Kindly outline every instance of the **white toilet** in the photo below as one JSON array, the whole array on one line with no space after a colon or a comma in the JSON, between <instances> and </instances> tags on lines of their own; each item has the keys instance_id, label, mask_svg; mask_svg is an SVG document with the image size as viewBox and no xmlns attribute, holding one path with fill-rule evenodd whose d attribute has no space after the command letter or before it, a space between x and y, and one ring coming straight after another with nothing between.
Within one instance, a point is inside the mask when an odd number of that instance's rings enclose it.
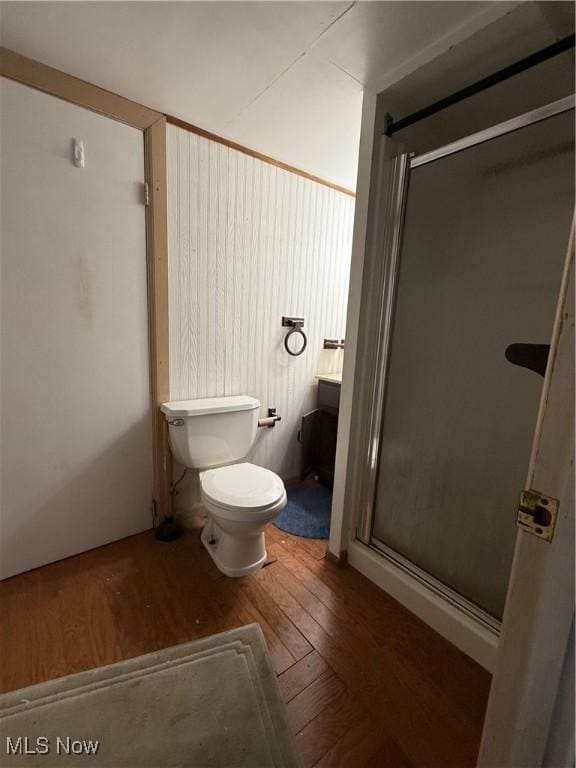
<instances>
[{"instance_id":1,"label":"white toilet","mask_svg":"<svg viewBox=\"0 0 576 768\"><path fill-rule=\"evenodd\" d=\"M230 577L240 577L260 568L266 561L264 530L267 524L276 518L286 504L286 491L282 480L274 472L247 462L235 463L244 458L253 444L258 427L260 401L248 396L233 396L163 403L161 408L169 425L169 438L172 452L177 461L187 467L200 469L201 497L210 519L201 534L202 541L220 571Z\"/></svg>"}]
</instances>

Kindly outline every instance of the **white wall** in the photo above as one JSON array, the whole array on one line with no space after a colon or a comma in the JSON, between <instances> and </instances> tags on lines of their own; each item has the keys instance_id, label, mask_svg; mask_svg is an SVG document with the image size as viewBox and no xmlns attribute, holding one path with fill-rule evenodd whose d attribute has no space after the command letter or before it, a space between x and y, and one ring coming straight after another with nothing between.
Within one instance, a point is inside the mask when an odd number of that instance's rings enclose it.
<instances>
[{"instance_id":1,"label":"white wall","mask_svg":"<svg viewBox=\"0 0 576 768\"><path fill-rule=\"evenodd\" d=\"M346 494L351 495L346 485L348 459L352 433L352 416L354 401L357 347L362 301L362 289L364 257L368 223L368 211L374 141L374 130L376 110L376 94L365 89L363 97L361 138L359 153L359 164L351 263L346 332L346 355L343 367L338 427L338 433L329 546L329 551L337 557L348 547L350 516L345 510Z\"/></svg>"},{"instance_id":2,"label":"white wall","mask_svg":"<svg viewBox=\"0 0 576 768\"><path fill-rule=\"evenodd\" d=\"M263 416L268 407L276 407L283 420L274 429L261 429L251 459L286 478L295 478L299 472L299 445L296 437L301 415L316 407L316 372L341 365L341 354L322 351L323 338L344 337L354 210L354 198L178 128L168 126L168 171L171 400L246 393L261 400ZM287 329L281 327L282 315L304 316L308 347L301 357L289 357L282 344Z\"/></svg>"},{"instance_id":3,"label":"white wall","mask_svg":"<svg viewBox=\"0 0 576 768\"><path fill-rule=\"evenodd\" d=\"M1 79L1 292L0 296L1 432L0 578L82 551L151 527L152 478L146 280L145 210L142 204L143 148L142 132L16 83ZM75 168L71 160L71 138L84 139L86 150L86 168Z\"/></svg>"}]
</instances>

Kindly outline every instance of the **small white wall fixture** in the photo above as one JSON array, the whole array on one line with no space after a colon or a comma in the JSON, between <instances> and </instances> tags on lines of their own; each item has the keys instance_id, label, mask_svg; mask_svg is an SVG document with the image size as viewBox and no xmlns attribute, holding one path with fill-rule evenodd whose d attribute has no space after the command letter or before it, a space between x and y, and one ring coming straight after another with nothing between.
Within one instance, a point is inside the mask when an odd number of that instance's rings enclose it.
<instances>
[{"instance_id":1,"label":"small white wall fixture","mask_svg":"<svg viewBox=\"0 0 576 768\"><path fill-rule=\"evenodd\" d=\"M80 168L84 168L86 163L85 156L85 152L84 141L77 139L73 139L72 144L73 162L76 167Z\"/></svg>"}]
</instances>

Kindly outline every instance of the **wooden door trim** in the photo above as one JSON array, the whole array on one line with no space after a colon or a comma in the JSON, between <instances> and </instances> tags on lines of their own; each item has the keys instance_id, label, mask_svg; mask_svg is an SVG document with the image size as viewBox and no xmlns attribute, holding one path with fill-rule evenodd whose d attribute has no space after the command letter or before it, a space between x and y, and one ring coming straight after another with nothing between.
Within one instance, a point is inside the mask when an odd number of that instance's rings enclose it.
<instances>
[{"instance_id":1,"label":"wooden door trim","mask_svg":"<svg viewBox=\"0 0 576 768\"><path fill-rule=\"evenodd\" d=\"M151 374L151 391L153 407L153 449L155 498L157 507L155 511L155 524L171 513L170 485L171 481L171 457L166 420L160 410L160 405L170 399L169 374L169 308L168 275L167 199L166 138L166 118L162 117L144 131L145 164L149 195L149 202L147 218L148 291Z\"/></svg>"},{"instance_id":2,"label":"wooden door trim","mask_svg":"<svg viewBox=\"0 0 576 768\"><path fill-rule=\"evenodd\" d=\"M0 47L0 71L3 76L60 98L76 105L81 106L144 131L164 115L163 114L95 85L12 51L4 47Z\"/></svg>"},{"instance_id":3,"label":"wooden door trim","mask_svg":"<svg viewBox=\"0 0 576 768\"><path fill-rule=\"evenodd\" d=\"M154 110L0 46L0 75L143 131L145 177L149 191L149 202L146 213L150 375L153 428L153 475L156 522L171 514L170 492L171 463L165 422L159 408L160 404L169 398L168 264L167 243L166 119L163 114Z\"/></svg>"}]
</instances>

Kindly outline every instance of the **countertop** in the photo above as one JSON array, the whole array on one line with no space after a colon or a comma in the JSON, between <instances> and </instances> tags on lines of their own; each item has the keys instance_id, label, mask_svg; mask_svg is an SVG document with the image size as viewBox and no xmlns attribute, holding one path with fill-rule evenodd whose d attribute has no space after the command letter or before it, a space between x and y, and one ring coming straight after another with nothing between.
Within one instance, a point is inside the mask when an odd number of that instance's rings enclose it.
<instances>
[{"instance_id":1,"label":"countertop","mask_svg":"<svg viewBox=\"0 0 576 768\"><path fill-rule=\"evenodd\" d=\"M316 379L327 382L341 384L342 378L342 372L336 373L326 373L316 374Z\"/></svg>"}]
</instances>

